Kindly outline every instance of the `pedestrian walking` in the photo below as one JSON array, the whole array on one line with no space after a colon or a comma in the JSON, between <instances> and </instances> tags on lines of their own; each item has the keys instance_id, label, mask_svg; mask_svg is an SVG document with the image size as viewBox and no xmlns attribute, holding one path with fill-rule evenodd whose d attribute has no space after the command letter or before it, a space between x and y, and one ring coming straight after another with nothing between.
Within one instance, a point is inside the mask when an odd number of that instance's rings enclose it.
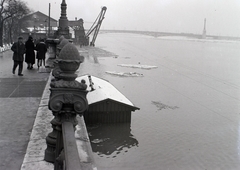
<instances>
[{"instance_id":1,"label":"pedestrian walking","mask_svg":"<svg viewBox=\"0 0 240 170\"><path fill-rule=\"evenodd\" d=\"M37 55L37 60L38 70L41 65L42 67L42 62L45 67L45 55L47 51L47 45L45 44L43 39L41 39L39 43L36 45Z\"/></svg>"},{"instance_id":2,"label":"pedestrian walking","mask_svg":"<svg viewBox=\"0 0 240 170\"><path fill-rule=\"evenodd\" d=\"M18 65L18 74L19 76L23 76L22 72L23 66L24 56L25 50L25 46L23 42L23 38L21 37L19 37L17 42L16 42L12 45L11 49L13 52L13 59L14 63L13 66L12 73L15 74L15 71Z\"/></svg>"},{"instance_id":3,"label":"pedestrian walking","mask_svg":"<svg viewBox=\"0 0 240 170\"><path fill-rule=\"evenodd\" d=\"M26 41L25 46L26 50L25 61L27 64L27 69L33 69L33 65L35 64L35 50L34 52L35 48L35 44L34 44L32 36L29 36L28 40Z\"/></svg>"}]
</instances>

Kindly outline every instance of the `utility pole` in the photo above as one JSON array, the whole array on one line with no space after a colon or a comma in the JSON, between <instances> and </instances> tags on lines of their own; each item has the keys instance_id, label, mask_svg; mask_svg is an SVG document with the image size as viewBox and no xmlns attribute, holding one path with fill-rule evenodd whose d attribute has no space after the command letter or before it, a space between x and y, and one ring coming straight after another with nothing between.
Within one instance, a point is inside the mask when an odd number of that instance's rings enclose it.
<instances>
[{"instance_id":1,"label":"utility pole","mask_svg":"<svg viewBox=\"0 0 240 170\"><path fill-rule=\"evenodd\" d=\"M48 22L48 38L50 35L50 16L51 4L49 2L49 15L48 19L49 17Z\"/></svg>"}]
</instances>

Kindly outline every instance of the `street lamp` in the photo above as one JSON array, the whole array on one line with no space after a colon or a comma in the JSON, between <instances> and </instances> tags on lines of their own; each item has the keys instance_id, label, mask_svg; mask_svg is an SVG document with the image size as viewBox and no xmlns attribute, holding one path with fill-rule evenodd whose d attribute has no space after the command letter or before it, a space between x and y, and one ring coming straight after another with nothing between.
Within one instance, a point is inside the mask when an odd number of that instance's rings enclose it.
<instances>
[{"instance_id":1,"label":"street lamp","mask_svg":"<svg viewBox=\"0 0 240 170\"><path fill-rule=\"evenodd\" d=\"M48 22L48 36L47 37L51 36L50 35L50 18L51 20L50 16L51 8L51 3L49 3L49 9Z\"/></svg>"},{"instance_id":2,"label":"street lamp","mask_svg":"<svg viewBox=\"0 0 240 170\"><path fill-rule=\"evenodd\" d=\"M34 28L33 31L34 35L34 39L36 39L36 21L37 19L35 15L33 17L34 21L33 19L34 24Z\"/></svg>"},{"instance_id":3,"label":"street lamp","mask_svg":"<svg viewBox=\"0 0 240 170\"><path fill-rule=\"evenodd\" d=\"M45 29L46 39L47 37L47 23L48 19L45 19Z\"/></svg>"}]
</instances>

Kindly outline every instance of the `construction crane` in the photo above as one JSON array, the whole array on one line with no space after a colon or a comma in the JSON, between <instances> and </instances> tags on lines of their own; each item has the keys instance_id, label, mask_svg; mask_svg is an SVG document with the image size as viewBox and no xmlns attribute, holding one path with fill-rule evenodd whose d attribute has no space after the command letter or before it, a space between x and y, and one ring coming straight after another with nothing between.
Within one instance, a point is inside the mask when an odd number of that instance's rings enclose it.
<instances>
[{"instance_id":1,"label":"construction crane","mask_svg":"<svg viewBox=\"0 0 240 170\"><path fill-rule=\"evenodd\" d=\"M106 12L107 8L105 6L103 7L102 8L100 13L91 27L87 33L86 32L85 38L88 39L89 39L89 37L94 30L93 38L92 36L92 41L90 42L90 46L95 46L95 42L101 26L102 22L104 18L104 16Z\"/></svg>"}]
</instances>

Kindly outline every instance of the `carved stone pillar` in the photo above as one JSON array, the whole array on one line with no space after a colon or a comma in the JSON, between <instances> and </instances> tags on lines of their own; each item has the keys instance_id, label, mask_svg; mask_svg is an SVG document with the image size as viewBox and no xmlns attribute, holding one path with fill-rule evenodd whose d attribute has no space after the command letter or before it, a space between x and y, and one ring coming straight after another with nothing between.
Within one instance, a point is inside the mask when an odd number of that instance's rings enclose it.
<instances>
[{"instance_id":1,"label":"carved stone pillar","mask_svg":"<svg viewBox=\"0 0 240 170\"><path fill-rule=\"evenodd\" d=\"M84 81L80 83L74 79L78 76L75 73L83 59L83 57L79 55L78 51L74 45L68 42L61 50L59 56L58 63L59 69L57 73L53 73L54 78L51 82L50 87L50 92L51 90L48 106L52 112L54 116L54 118L51 122L53 130L46 138L47 148L45 151L45 155L44 159L49 162L55 162L56 159L59 160L59 156L63 149L63 145L61 127L63 122L71 122L74 127L77 125L76 114L82 115L84 111L88 108L88 103L86 98L87 92L86 90L87 86Z\"/></svg>"}]
</instances>

